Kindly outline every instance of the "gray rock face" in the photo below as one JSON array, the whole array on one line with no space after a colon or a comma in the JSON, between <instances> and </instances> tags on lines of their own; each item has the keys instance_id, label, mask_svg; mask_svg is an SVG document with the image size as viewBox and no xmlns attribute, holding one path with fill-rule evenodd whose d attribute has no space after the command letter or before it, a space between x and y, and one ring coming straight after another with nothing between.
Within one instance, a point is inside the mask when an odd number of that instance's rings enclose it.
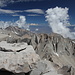
<instances>
[{"instance_id":1,"label":"gray rock face","mask_svg":"<svg viewBox=\"0 0 75 75\"><path fill-rule=\"evenodd\" d=\"M0 61L1 59L0 64L1 62L0 66L0 69L4 68L4 69L12 72L15 73L23 74L27 72L30 72L31 70L31 73L27 75L75 75L75 41L68 38L65 38L58 34L53 33L49 35L50 34L34 34L29 32L25 32L25 30L20 29L16 27L14 28L9 27L5 30L16 32L22 35L14 34L12 36L12 32L11 35L9 35L1 34L3 35L1 39L0 37L1 41L2 39L7 41L8 42L12 43L17 42L25 42L28 44L23 43L11 44L9 44L5 42L1 42L0 47ZM34 49L33 50L31 46L28 45L32 45ZM46 59L46 61L43 60ZM35 64L34 62L35 59ZM24 72L24 73L20 73L23 72ZM14 35L14 39L13 37ZM23 58L24 56L24 60ZM40 59L41 57L41 61ZM8 39L5 39L6 38ZM12 58L9 58L10 57Z\"/></svg>"},{"instance_id":2,"label":"gray rock face","mask_svg":"<svg viewBox=\"0 0 75 75\"><path fill-rule=\"evenodd\" d=\"M25 75L25 73L18 73L16 74L11 74L14 75Z\"/></svg>"},{"instance_id":3,"label":"gray rock face","mask_svg":"<svg viewBox=\"0 0 75 75\"><path fill-rule=\"evenodd\" d=\"M4 69L11 72L15 73L19 73L23 72L26 73L32 70L34 67L33 68L34 64L36 64L40 59L40 58L35 52L32 46L30 45L25 44L27 43L16 43L10 44L5 41L1 41L3 42L0 42L0 69Z\"/></svg>"},{"instance_id":4,"label":"gray rock face","mask_svg":"<svg viewBox=\"0 0 75 75\"><path fill-rule=\"evenodd\" d=\"M61 73L64 75L72 75L72 72L75 72L73 71L74 69L75 71L75 44L72 40L68 38L64 38L60 35L56 34L46 35L48 34L42 34L38 35L34 35L31 40L31 43L33 47L37 53L37 55L38 53L41 58L42 59L46 59L52 62L60 67L60 68L56 70L60 70L61 69L62 71L64 66L71 67L72 67L71 69L68 73L65 69L65 72L64 73L60 72ZM73 70L72 71L72 69L73 67ZM74 73L73 75L75 75Z\"/></svg>"},{"instance_id":5,"label":"gray rock face","mask_svg":"<svg viewBox=\"0 0 75 75\"><path fill-rule=\"evenodd\" d=\"M17 26L10 26L6 28L5 29L5 30L10 31L11 31L16 34L20 36L23 36L25 34L29 34L29 35L33 34L29 31L24 29L22 29Z\"/></svg>"},{"instance_id":6,"label":"gray rock face","mask_svg":"<svg viewBox=\"0 0 75 75\"><path fill-rule=\"evenodd\" d=\"M36 65L36 68L29 74L32 75L61 75L63 74L58 74L56 68L58 67L55 68L53 63L47 60L43 60L39 61Z\"/></svg>"}]
</instances>

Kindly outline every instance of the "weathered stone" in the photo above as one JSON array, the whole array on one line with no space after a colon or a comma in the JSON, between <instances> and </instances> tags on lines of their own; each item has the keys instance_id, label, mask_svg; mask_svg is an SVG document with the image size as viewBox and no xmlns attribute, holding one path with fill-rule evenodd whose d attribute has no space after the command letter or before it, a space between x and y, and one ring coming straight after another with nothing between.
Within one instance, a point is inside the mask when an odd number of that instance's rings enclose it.
<instances>
[{"instance_id":1,"label":"weathered stone","mask_svg":"<svg viewBox=\"0 0 75 75\"><path fill-rule=\"evenodd\" d=\"M36 64L36 68L32 70L33 71L29 74L31 75L61 75L63 74L58 74L57 71L57 70L59 67L58 68L54 66L55 65L51 62L46 60L42 60L40 61Z\"/></svg>"},{"instance_id":2,"label":"weathered stone","mask_svg":"<svg viewBox=\"0 0 75 75\"><path fill-rule=\"evenodd\" d=\"M16 74L11 74L14 75L25 75L25 73L18 73Z\"/></svg>"},{"instance_id":3,"label":"weathered stone","mask_svg":"<svg viewBox=\"0 0 75 75\"><path fill-rule=\"evenodd\" d=\"M0 48L1 46L0 53L0 69L4 69L11 72L15 73L19 73L23 72L26 73L32 70L34 68L30 66L34 63L35 65L36 63L36 62L40 60L40 58L35 52L32 46L28 45L25 43L18 43L10 44L5 41L1 41L3 42L0 42Z\"/></svg>"},{"instance_id":4,"label":"weathered stone","mask_svg":"<svg viewBox=\"0 0 75 75\"><path fill-rule=\"evenodd\" d=\"M60 75L61 72L64 75L75 75L75 40L72 40L68 38L65 38L60 35L55 33L49 34L30 34L30 32L28 32L23 29L23 30L17 27L9 27L5 30L13 31L13 33L17 32L18 33L21 35L15 34L12 35L12 32L11 35L7 35L7 37L6 41L13 43L18 41L20 42L25 42L29 44L30 46L31 44L38 55L39 55L41 59L47 59L45 64L45 60L43 64L43 61L39 62L37 62L37 66L35 66L35 63L32 63L30 66L28 62L25 62L24 65L26 66L22 66L26 72L32 69L33 69L31 73L31 75L41 75L39 74L44 75L58 75L57 72L59 72L59 75ZM6 46L2 45L5 43L3 41L3 44L1 44L0 52L3 53L6 53L7 55L6 55L8 58L8 54L9 52L13 56L15 57L16 55L19 57L13 58L16 59L21 59L22 56L20 54L23 52L23 54L28 54L23 51L26 50L25 48L29 48L27 46L29 45L22 46L24 45L19 46L18 44L19 47L16 48L17 45L14 44L11 44L9 48L9 45L5 44ZM47 62L48 59L50 62L50 64L48 63ZM19 70L21 70L21 66L20 68L16 68ZM65 67L66 65L67 69L65 70L64 66ZM31 53L30 57L27 56L28 58L30 58L32 54ZM26 52L30 53L29 50ZM2 38L1 40L6 40ZM36 60L35 56L37 55L33 56ZM3 54L0 56L2 57ZM2 58L3 59L5 60L5 58ZM5 36L4 32L2 35L4 34ZM9 54L9 57L11 55ZM21 64L23 62L22 60ZM15 47L10 47L13 46ZM5 33L7 33L6 31ZM14 39L13 37L14 35ZM22 44L24 43L20 43ZM5 47L7 46L7 48ZM29 59L27 59L29 60L31 59ZM2 62L1 60L0 62ZM28 61L30 62L32 61ZM49 65L49 69L48 67ZM5 37L6 39L6 36ZM50 66L51 65L53 66Z\"/></svg>"},{"instance_id":5,"label":"weathered stone","mask_svg":"<svg viewBox=\"0 0 75 75\"><path fill-rule=\"evenodd\" d=\"M58 34L52 33L54 34L48 35L43 34L35 35L35 37L32 37L31 45L33 46L35 50L39 55L42 59L47 59L53 63L54 63L59 66L60 66L61 69L63 66L72 66L72 68L75 68L75 62L74 64L75 60L75 42L68 38L65 38ZM40 41L38 43L35 41Z\"/></svg>"}]
</instances>

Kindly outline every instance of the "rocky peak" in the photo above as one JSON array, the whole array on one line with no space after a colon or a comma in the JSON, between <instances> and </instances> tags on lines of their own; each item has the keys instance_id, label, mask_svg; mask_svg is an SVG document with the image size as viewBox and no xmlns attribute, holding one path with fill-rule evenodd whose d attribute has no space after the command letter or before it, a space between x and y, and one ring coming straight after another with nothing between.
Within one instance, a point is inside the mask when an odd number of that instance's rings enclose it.
<instances>
[{"instance_id":1,"label":"rocky peak","mask_svg":"<svg viewBox=\"0 0 75 75\"><path fill-rule=\"evenodd\" d=\"M17 26L10 26L6 28L5 29L5 30L10 31L20 36L23 36L25 34L30 34L31 32L25 29L20 28Z\"/></svg>"},{"instance_id":2,"label":"rocky peak","mask_svg":"<svg viewBox=\"0 0 75 75\"><path fill-rule=\"evenodd\" d=\"M20 36L19 36L16 34L19 38L15 37L13 40L12 34L11 38L10 36L11 40L8 38L7 37L6 41L1 41L0 44L0 54L1 52L0 56L1 70L3 67L3 69L16 73L20 73L18 74L13 74L16 75L25 75L25 74L27 75L26 73L28 73L28 75L69 75L75 75L75 40L72 40L68 38L64 38L64 37L60 35L55 33L47 34L35 34L34 32L34 34L30 32L23 29L22 29L15 27L15 28L10 27L8 28L7 29L7 30L12 31L12 30L17 32L18 33L22 35ZM9 63L4 64L2 64L6 62L6 58L7 59ZM34 64L34 58L36 62ZM22 59L24 56L24 60ZM25 67L25 68L23 67L24 65ZM11 42L9 43L6 42ZM15 66L13 65L16 64ZM25 72L23 73L20 72ZM18 41L19 39L19 43ZM40 58L40 62L39 60ZM10 57L12 58L9 58ZM19 64L21 65L18 65ZM30 71L30 74L29 73Z\"/></svg>"}]
</instances>

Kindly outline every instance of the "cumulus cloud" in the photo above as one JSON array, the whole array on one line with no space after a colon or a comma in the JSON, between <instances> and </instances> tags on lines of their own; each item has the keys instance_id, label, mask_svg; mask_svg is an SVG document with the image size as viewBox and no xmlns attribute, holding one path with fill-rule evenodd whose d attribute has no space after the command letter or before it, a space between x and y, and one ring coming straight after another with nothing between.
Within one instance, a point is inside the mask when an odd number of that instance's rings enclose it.
<instances>
[{"instance_id":1,"label":"cumulus cloud","mask_svg":"<svg viewBox=\"0 0 75 75\"><path fill-rule=\"evenodd\" d=\"M46 13L46 17L45 15L47 22L48 20L49 25L52 29L53 32L56 33L63 35L65 37L75 38L75 34L74 36L73 33L71 33L69 28L67 28L67 24L70 24L68 20L69 20L68 9L69 11L69 9L65 7L66 8L56 7L55 8L51 8L46 11L47 15Z\"/></svg>"},{"instance_id":2,"label":"cumulus cloud","mask_svg":"<svg viewBox=\"0 0 75 75\"><path fill-rule=\"evenodd\" d=\"M20 2L24 2L35 1L43 1L41 0L0 0L0 7L2 7L6 6L10 3Z\"/></svg>"},{"instance_id":3,"label":"cumulus cloud","mask_svg":"<svg viewBox=\"0 0 75 75\"><path fill-rule=\"evenodd\" d=\"M24 10L25 12L34 13L40 14L44 14L44 11L41 9L27 9L29 10Z\"/></svg>"},{"instance_id":4,"label":"cumulus cloud","mask_svg":"<svg viewBox=\"0 0 75 75\"><path fill-rule=\"evenodd\" d=\"M15 25L19 26L17 27L28 29L28 27L30 26L26 25L26 20L25 16L20 16L20 19L19 20L15 22Z\"/></svg>"},{"instance_id":5,"label":"cumulus cloud","mask_svg":"<svg viewBox=\"0 0 75 75\"><path fill-rule=\"evenodd\" d=\"M21 16L20 15L19 20L15 21L14 23L10 21L4 22L5 21L0 21L0 28L5 28L9 26L17 26L21 28L28 29L29 29L29 25L26 24L26 20L25 16Z\"/></svg>"}]
</instances>

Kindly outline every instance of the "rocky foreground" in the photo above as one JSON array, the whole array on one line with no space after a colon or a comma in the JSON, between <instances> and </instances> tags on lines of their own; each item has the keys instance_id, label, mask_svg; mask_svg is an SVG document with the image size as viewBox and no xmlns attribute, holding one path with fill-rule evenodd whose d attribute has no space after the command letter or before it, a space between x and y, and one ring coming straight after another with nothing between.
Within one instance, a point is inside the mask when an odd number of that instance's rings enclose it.
<instances>
[{"instance_id":1,"label":"rocky foreground","mask_svg":"<svg viewBox=\"0 0 75 75\"><path fill-rule=\"evenodd\" d=\"M20 29L17 28L19 27L9 27L4 30L1 29L0 32L1 30L0 36L1 34L0 41L0 72L1 70L0 75L75 75L75 41L68 38L65 38L58 34L53 33L51 34L38 34L32 33L28 31L28 32L24 30ZM6 74L3 74L4 73Z\"/></svg>"}]
</instances>

